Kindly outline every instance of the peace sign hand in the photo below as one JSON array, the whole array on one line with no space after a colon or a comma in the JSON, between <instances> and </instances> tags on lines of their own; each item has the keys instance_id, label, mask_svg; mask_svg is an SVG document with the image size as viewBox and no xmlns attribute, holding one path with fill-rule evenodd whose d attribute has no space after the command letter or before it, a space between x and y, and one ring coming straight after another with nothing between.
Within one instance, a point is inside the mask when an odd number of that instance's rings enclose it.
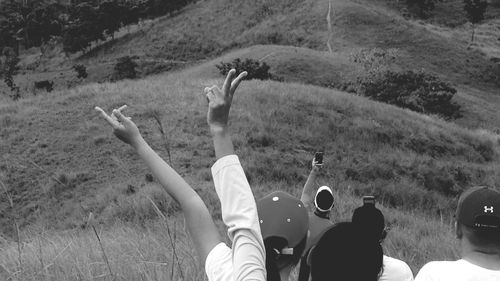
<instances>
[{"instance_id":1,"label":"peace sign hand","mask_svg":"<svg viewBox=\"0 0 500 281\"><path fill-rule=\"evenodd\" d=\"M133 146L136 146L142 138L142 137L137 127L130 117L126 117L120 112L128 107L125 105L113 110L111 115L109 115L101 108L97 106L95 108L96 111L100 112L100 115L110 124L113 129L113 132L117 138L126 143Z\"/></svg>"},{"instance_id":2,"label":"peace sign hand","mask_svg":"<svg viewBox=\"0 0 500 281\"><path fill-rule=\"evenodd\" d=\"M238 77L234 78L236 71L235 69L231 69L228 74L223 85L222 90L215 85L211 87L206 87L204 90L208 101L209 107L207 117L207 121L211 129L222 129L226 128L228 124L229 112L231 105L234 93L241 81L247 74L247 72L243 72L238 75Z\"/></svg>"}]
</instances>

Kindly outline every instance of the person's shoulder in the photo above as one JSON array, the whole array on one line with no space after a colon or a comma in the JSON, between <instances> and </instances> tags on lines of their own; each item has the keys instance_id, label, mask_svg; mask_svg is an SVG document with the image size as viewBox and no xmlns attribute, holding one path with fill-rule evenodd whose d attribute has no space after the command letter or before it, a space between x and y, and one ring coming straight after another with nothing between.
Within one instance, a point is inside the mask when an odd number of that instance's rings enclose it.
<instances>
[{"instance_id":1,"label":"person's shoulder","mask_svg":"<svg viewBox=\"0 0 500 281\"><path fill-rule=\"evenodd\" d=\"M452 267L457 266L457 261L432 261L427 263L422 267L421 271L425 269L426 270L431 270L438 269L438 270Z\"/></svg>"},{"instance_id":2,"label":"person's shoulder","mask_svg":"<svg viewBox=\"0 0 500 281\"><path fill-rule=\"evenodd\" d=\"M383 264L384 268L382 274L387 276L387 280L413 280L413 273L407 263L401 260L384 255L383 258Z\"/></svg>"},{"instance_id":3,"label":"person's shoulder","mask_svg":"<svg viewBox=\"0 0 500 281\"><path fill-rule=\"evenodd\" d=\"M384 266L389 266L399 268L403 270L410 270L410 268L408 264L402 260L394 258L384 255L383 258Z\"/></svg>"},{"instance_id":4,"label":"person's shoulder","mask_svg":"<svg viewBox=\"0 0 500 281\"><path fill-rule=\"evenodd\" d=\"M309 215L309 231L310 229L312 235L319 235L332 226L333 226L333 222L328 219L319 217L312 213L310 214Z\"/></svg>"},{"instance_id":5,"label":"person's shoulder","mask_svg":"<svg viewBox=\"0 0 500 281\"><path fill-rule=\"evenodd\" d=\"M419 270L419 271L415 279L416 280L428 280L424 278L426 277L433 276L433 277L449 274L457 271L457 269L461 266L456 262L458 261L432 261L427 263Z\"/></svg>"}]
</instances>

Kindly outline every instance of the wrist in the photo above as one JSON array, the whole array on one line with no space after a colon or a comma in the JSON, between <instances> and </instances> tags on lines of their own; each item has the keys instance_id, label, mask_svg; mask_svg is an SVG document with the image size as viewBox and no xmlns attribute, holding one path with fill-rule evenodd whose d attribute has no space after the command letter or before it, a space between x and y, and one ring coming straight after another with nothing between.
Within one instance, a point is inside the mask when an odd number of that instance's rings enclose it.
<instances>
[{"instance_id":1,"label":"wrist","mask_svg":"<svg viewBox=\"0 0 500 281\"><path fill-rule=\"evenodd\" d=\"M130 145L136 150L141 149L139 148L145 145L146 143L142 136L140 135L131 140Z\"/></svg>"},{"instance_id":2,"label":"wrist","mask_svg":"<svg viewBox=\"0 0 500 281\"><path fill-rule=\"evenodd\" d=\"M228 130L228 129L227 125L209 125L211 134L214 136L216 135L227 134Z\"/></svg>"}]
</instances>

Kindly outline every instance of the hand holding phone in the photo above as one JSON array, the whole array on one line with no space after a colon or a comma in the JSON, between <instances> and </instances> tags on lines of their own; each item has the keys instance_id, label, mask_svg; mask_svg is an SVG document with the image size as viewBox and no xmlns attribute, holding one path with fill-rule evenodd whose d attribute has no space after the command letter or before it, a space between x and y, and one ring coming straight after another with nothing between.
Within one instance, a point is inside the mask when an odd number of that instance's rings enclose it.
<instances>
[{"instance_id":1,"label":"hand holding phone","mask_svg":"<svg viewBox=\"0 0 500 281\"><path fill-rule=\"evenodd\" d=\"M373 196L363 196L363 205L368 206L370 205L374 207L375 205L375 197Z\"/></svg>"},{"instance_id":2,"label":"hand holding phone","mask_svg":"<svg viewBox=\"0 0 500 281\"><path fill-rule=\"evenodd\" d=\"M316 152L313 160L313 167L322 167L323 163L323 152L319 151L320 152Z\"/></svg>"}]
</instances>

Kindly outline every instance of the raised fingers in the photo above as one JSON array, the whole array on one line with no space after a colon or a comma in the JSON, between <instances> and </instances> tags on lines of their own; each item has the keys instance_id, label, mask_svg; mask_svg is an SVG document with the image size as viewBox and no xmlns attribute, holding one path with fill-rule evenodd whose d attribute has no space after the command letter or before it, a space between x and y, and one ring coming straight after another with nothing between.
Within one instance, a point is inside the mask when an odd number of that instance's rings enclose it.
<instances>
[{"instance_id":1,"label":"raised fingers","mask_svg":"<svg viewBox=\"0 0 500 281\"><path fill-rule=\"evenodd\" d=\"M236 72L236 70L235 69L231 69L228 73L226 77L225 81L223 85L224 94L228 94L231 88L232 83L234 75Z\"/></svg>"},{"instance_id":2,"label":"raised fingers","mask_svg":"<svg viewBox=\"0 0 500 281\"><path fill-rule=\"evenodd\" d=\"M209 102L215 98L216 94L217 93L213 92L218 90L217 86L213 85L215 86L210 87L206 87L204 90L205 96L206 94L207 101Z\"/></svg>"},{"instance_id":3,"label":"raised fingers","mask_svg":"<svg viewBox=\"0 0 500 281\"><path fill-rule=\"evenodd\" d=\"M99 112L102 117L114 128L117 128L118 126L118 124L116 120L115 120L110 116L101 108L97 106L96 105L95 110Z\"/></svg>"},{"instance_id":4,"label":"raised fingers","mask_svg":"<svg viewBox=\"0 0 500 281\"><path fill-rule=\"evenodd\" d=\"M231 94L234 94L234 92L242 80L246 77L248 73L245 71L241 73L240 73L236 79L231 83L231 87L230 88Z\"/></svg>"}]
</instances>

